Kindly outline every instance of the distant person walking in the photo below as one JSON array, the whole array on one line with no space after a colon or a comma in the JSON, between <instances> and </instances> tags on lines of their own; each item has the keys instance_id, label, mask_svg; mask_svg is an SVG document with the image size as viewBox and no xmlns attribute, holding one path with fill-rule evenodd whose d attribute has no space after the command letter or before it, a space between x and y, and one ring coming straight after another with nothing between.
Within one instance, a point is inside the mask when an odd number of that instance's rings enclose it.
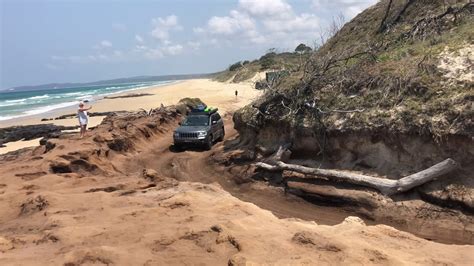
<instances>
[{"instance_id":1,"label":"distant person walking","mask_svg":"<svg viewBox=\"0 0 474 266\"><path fill-rule=\"evenodd\" d=\"M91 106L87 108L83 105L85 104L81 102L79 105L78 112L77 111L79 121L80 129L80 138L83 138L85 134L87 127L88 121L88 117L87 110L89 110L93 107Z\"/></svg>"},{"instance_id":2,"label":"distant person walking","mask_svg":"<svg viewBox=\"0 0 474 266\"><path fill-rule=\"evenodd\" d=\"M235 96L237 100L238 94L238 90L235 90Z\"/></svg>"}]
</instances>

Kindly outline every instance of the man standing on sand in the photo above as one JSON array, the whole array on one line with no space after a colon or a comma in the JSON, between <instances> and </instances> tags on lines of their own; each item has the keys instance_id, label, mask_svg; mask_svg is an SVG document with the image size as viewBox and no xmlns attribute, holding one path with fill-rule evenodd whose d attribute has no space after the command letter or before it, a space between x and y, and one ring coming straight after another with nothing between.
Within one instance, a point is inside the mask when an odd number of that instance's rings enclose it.
<instances>
[{"instance_id":1,"label":"man standing on sand","mask_svg":"<svg viewBox=\"0 0 474 266\"><path fill-rule=\"evenodd\" d=\"M235 96L237 99L238 94L238 90L235 90Z\"/></svg>"},{"instance_id":2,"label":"man standing on sand","mask_svg":"<svg viewBox=\"0 0 474 266\"><path fill-rule=\"evenodd\" d=\"M93 107L91 106L87 108L83 105L85 104L81 102L79 105L78 112L78 116L80 127L80 138L83 138L85 134L88 122L88 119L87 110L89 110Z\"/></svg>"}]
</instances>

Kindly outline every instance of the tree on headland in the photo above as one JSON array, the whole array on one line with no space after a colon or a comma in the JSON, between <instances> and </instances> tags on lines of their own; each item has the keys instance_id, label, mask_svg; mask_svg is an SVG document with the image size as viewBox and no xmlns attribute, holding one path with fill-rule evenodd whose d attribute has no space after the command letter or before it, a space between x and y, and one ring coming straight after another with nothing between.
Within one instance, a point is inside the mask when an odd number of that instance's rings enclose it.
<instances>
[{"instance_id":1,"label":"tree on headland","mask_svg":"<svg viewBox=\"0 0 474 266\"><path fill-rule=\"evenodd\" d=\"M272 68L274 65L275 67L276 62L275 58L277 54L276 53L276 49L274 48L272 48L268 50L268 52L259 59L261 66L261 70L266 70Z\"/></svg>"},{"instance_id":2,"label":"tree on headland","mask_svg":"<svg viewBox=\"0 0 474 266\"><path fill-rule=\"evenodd\" d=\"M307 53L312 51L312 48L302 43L301 43L295 48L295 52L301 54Z\"/></svg>"},{"instance_id":3,"label":"tree on headland","mask_svg":"<svg viewBox=\"0 0 474 266\"><path fill-rule=\"evenodd\" d=\"M241 61L239 61L229 66L229 71L234 71L240 69L243 65Z\"/></svg>"}]
</instances>

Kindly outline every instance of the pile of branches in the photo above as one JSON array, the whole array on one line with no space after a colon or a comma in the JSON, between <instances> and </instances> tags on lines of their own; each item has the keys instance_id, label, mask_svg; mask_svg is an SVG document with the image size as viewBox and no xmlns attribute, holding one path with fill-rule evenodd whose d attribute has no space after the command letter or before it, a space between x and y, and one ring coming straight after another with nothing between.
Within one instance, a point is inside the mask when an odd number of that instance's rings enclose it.
<instances>
[{"instance_id":1,"label":"pile of branches","mask_svg":"<svg viewBox=\"0 0 474 266\"><path fill-rule=\"evenodd\" d=\"M425 17L417 21L412 27L409 31L401 35L400 39L418 38L423 40L435 34L441 34L443 31L448 30L454 25L458 24L460 20L466 17L474 15L474 3L470 2L461 7L453 7L449 6L446 11L438 15L433 16L429 17Z\"/></svg>"}]
</instances>

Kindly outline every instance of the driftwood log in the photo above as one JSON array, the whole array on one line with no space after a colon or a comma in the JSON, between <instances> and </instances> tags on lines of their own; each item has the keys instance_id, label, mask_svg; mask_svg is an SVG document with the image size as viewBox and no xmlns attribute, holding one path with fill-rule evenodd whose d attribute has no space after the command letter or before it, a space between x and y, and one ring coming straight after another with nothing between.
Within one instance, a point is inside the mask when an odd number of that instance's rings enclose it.
<instances>
[{"instance_id":1,"label":"driftwood log","mask_svg":"<svg viewBox=\"0 0 474 266\"><path fill-rule=\"evenodd\" d=\"M332 180L346 182L364 186L374 188L386 195L392 195L400 192L404 192L428 182L434 179L450 172L458 168L459 164L452 159L449 158L424 170L397 180L386 179L348 172L328 169L324 169L312 168L299 165L285 163L281 161L278 161L273 165L261 162L255 164L257 168L264 169L270 171L280 171L287 170L302 173L301 174L325 177ZM315 177L306 177L310 179Z\"/></svg>"}]
</instances>

